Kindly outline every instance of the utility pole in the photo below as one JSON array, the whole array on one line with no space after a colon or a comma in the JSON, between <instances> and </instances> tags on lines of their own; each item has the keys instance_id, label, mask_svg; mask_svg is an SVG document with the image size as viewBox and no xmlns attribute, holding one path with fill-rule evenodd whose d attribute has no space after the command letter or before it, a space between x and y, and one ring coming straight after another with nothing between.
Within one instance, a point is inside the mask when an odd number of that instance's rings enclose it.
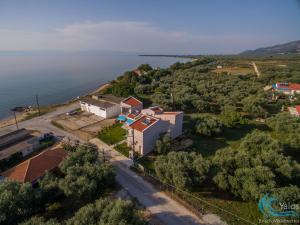
<instances>
[{"instance_id":1,"label":"utility pole","mask_svg":"<svg viewBox=\"0 0 300 225\"><path fill-rule=\"evenodd\" d=\"M174 110L175 106L174 105L174 100L173 89L170 95L171 95L172 106L172 110Z\"/></svg>"},{"instance_id":2,"label":"utility pole","mask_svg":"<svg viewBox=\"0 0 300 225\"><path fill-rule=\"evenodd\" d=\"M38 94L35 95L36 101L36 102L38 109L38 113L40 117L40 114L41 116L39 103Z\"/></svg>"},{"instance_id":3,"label":"utility pole","mask_svg":"<svg viewBox=\"0 0 300 225\"><path fill-rule=\"evenodd\" d=\"M17 129L19 129L18 125L17 116L16 118L16 113L17 112L13 111L14 115L14 117Z\"/></svg>"},{"instance_id":4,"label":"utility pole","mask_svg":"<svg viewBox=\"0 0 300 225\"><path fill-rule=\"evenodd\" d=\"M102 149L103 159L104 163L106 161L105 156L105 152L103 147Z\"/></svg>"}]
</instances>

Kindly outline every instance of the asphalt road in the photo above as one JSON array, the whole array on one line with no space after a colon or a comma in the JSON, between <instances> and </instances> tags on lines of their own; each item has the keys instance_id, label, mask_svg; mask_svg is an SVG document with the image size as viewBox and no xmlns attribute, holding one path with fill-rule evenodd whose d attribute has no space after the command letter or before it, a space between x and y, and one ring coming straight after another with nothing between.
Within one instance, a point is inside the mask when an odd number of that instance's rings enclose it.
<instances>
[{"instance_id":1,"label":"asphalt road","mask_svg":"<svg viewBox=\"0 0 300 225\"><path fill-rule=\"evenodd\" d=\"M223 224L217 216L211 215L209 220L205 221L199 218L183 206L169 197L164 193L156 189L150 184L135 173L130 170L129 167L132 162L112 149L104 143L96 139L93 139L95 144L101 149L105 149L105 154L108 154L112 162L116 167L117 174L116 178L120 185L128 191L132 196L137 198L139 202L151 212L153 216L166 225L187 225L210 224L216 225ZM73 140L79 140L79 138L74 135L67 132L56 127L51 124L51 119L56 116L78 108L78 104L79 103L61 107L50 113L25 121L19 123L20 128L34 129L44 133L49 132L53 132L56 136L67 137ZM8 126L10 127L1 128L0 131L7 130L13 130L17 128L14 126Z\"/></svg>"},{"instance_id":2,"label":"asphalt road","mask_svg":"<svg viewBox=\"0 0 300 225\"><path fill-rule=\"evenodd\" d=\"M222 225L227 224L220 220L220 219L217 215L209 214L204 215L202 219L198 217L182 205L169 197L163 192L159 190L154 187L148 182L128 168L132 165L132 161L127 158L116 151L113 150L111 146L109 146L100 140L95 138L89 141L98 146L99 149L104 149L105 156L109 157L110 161L116 168L117 174L116 178L118 182L130 195L134 197L145 207L151 212L151 214L164 224L169 225L196 225L203 224Z\"/></svg>"}]
</instances>

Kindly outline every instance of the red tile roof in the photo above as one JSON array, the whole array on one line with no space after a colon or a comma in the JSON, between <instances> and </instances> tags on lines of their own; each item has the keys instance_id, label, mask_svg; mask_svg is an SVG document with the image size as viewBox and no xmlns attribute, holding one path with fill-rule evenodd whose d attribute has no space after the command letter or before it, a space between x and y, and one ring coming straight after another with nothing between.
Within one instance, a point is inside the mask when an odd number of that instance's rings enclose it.
<instances>
[{"instance_id":1,"label":"red tile roof","mask_svg":"<svg viewBox=\"0 0 300 225\"><path fill-rule=\"evenodd\" d=\"M156 113L160 113L163 112L163 109L157 106L152 107L150 109Z\"/></svg>"},{"instance_id":2,"label":"red tile roof","mask_svg":"<svg viewBox=\"0 0 300 225\"><path fill-rule=\"evenodd\" d=\"M149 127L155 123L159 121L159 119L158 119L144 115L145 116L143 116L130 125L130 127L141 132L142 132Z\"/></svg>"},{"instance_id":3,"label":"red tile roof","mask_svg":"<svg viewBox=\"0 0 300 225\"><path fill-rule=\"evenodd\" d=\"M133 97L130 97L128 98L124 100L123 99L123 103L124 103L133 107L138 106L142 104L142 102L137 99Z\"/></svg>"},{"instance_id":4,"label":"red tile roof","mask_svg":"<svg viewBox=\"0 0 300 225\"><path fill-rule=\"evenodd\" d=\"M300 84L296 83L277 83L276 86L277 84L277 88L285 88L289 90L300 90Z\"/></svg>"},{"instance_id":5,"label":"red tile roof","mask_svg":"<svg viewBox=\"0 0 300 225\"><path fill-rule=\"evenodd\" d=\"M298 106L295 106L295 108L299 115L300 115L300 105L296 105Z\"/></svg>"},{"instance_id":6,"label":"red tile roof","mask_svg":"<svg viewBox=\"0 0 300 225\"><path fill-rule=\"evenodd\" d=\"M300 90L300 84L294 83L289 83L289 88L292 90Z\"/></svg>"},{"instance_id":7,"label":"red tile roof","mask_svg":"<svg viewBox=\"0 0 300 225\"><path fill-rule=\"evenodd\" d=\"M61 148L56 148L58 149L47 150L31 158L12 168L2 173L2 177L3 176L10 180L14 180L15 181L25 183L23 182L28 182L32 183L43 176L44 175L46 171L50 171L58 167L58 166L63 160L67 155L67 152Z\"/></svg>"},{"instance_id":8,"label":"red tile roof","mask_svg":"<svg viewBox=\"0 0 300 225\"><path fill-rule=\"evenodd\" d=\"M129 114L128 113L127 117L133 119L139 115L140 114L131 114L133 113Z\"/></svg>"}]
</instances>

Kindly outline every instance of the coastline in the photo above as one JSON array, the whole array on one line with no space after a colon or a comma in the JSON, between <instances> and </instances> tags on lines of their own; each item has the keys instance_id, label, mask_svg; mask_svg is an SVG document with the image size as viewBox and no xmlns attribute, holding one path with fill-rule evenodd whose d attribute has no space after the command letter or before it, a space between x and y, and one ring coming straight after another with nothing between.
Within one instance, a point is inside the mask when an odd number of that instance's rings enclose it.
<instances>
[{"instance_id":1,"label":"coastline","mask_svg":"<svg viewBox=\"0 0 300 225\"><path fill-rule=\"evenodd\" d=\"M78 100L76 97L72 99L67 101L67 102L49 105L48 105L41 107L42 115L49 112L56 110L57 108L71 104L77 101ZM29 112L17 113L16 112L16 117L18 122L24 121L35 117L38 116L38 112L37 109L35 109ZM0 128L4 128L15 124L15 118L12 116L8 116L8 117L1 119L0 120ZM97 88L94 90L87 93L86 95L80 96L81 97L99 92L109 87L112 84L109 82L102 84Z\"/></svg>"}]
</instances>

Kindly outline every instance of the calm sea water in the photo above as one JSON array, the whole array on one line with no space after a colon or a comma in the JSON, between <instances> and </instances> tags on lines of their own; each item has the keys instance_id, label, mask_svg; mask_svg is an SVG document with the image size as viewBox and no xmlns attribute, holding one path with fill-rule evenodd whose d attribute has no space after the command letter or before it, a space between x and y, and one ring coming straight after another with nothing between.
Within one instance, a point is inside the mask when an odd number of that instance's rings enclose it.
<instances>
[{"instance_id":1,"label":"calm sea water","mask_svg":"<svg viewBox=\"0 0 300 225\"><path fill-rule=\"evenodd\" d=\"M76 97L87 93L95 89L100 85L112 80L126 71L134 68L143 63L147 63L154 67L166 67L178 61L186 61L186 59L173 58L167 57L144 57L133 55L126 55L62 55L58 56L50 55L22 56L0 56L0 119L11 115L9 109L16 106L29 105L35 105L35 95L38 94L41 105L46 105L65 102Z\"/></svg>"}]
</instances>

